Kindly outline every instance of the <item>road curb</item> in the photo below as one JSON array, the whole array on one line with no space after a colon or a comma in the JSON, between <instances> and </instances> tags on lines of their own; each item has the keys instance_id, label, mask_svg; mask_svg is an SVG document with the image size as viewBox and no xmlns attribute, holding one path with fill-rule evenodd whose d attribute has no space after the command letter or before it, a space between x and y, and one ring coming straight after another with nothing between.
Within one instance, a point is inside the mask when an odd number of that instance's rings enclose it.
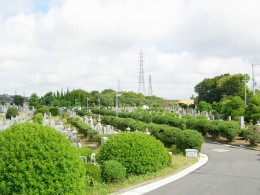
<instances>
[{"instance_id":1,"label":"road curb","mask_svg":"<svg viewBox=\"0 0 260 195\"><path fill-rule=\"evenodd\" d=\"M216 141L209 140L205 140L205 142L210 143L222 145L225 145L229 147L236 148L246 149L256 151L260 151L260 150L253 148L248 147L240 145L231 144L218 142Z\"/></svg>"},{"instance_id":2,"label":"road curb","mask_svg":"<svg viewBox=\"0 0 260 195\"><path fill-rule=\"evenodd\" d=\"M183 170L175 174L165 178L148 184L134 189L128 191L123 193L120 194L122 195L140 195L148 192L160 187L169 183L177 180L183 177L197 169L207 163L208 159L208 156L205 154L200 154L200 157L198 162Z\"/></svg>"}]
</instances>

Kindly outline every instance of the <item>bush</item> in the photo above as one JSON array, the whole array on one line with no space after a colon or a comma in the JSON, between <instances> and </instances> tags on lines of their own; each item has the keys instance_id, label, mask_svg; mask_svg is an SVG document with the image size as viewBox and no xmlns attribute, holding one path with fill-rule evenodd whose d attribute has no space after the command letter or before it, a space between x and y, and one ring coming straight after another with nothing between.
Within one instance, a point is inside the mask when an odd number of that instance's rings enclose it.
<instances>
[{"instance_id":1,"label":"bush","mask_svg":"<svg viewBox=\"0 0 260 195\"><path fill-rule=\"evenodd\" d=\"M86 136L91 139L92 139L96 136L95 135L99 134L96 131L92 130L90 126L89 126L85 123L81 121L80 121L76 118L77 119L68 118L67 121L77 128L79 132L80 133Z\"/></svg>"},{"instance_id":2,"label":"bush","mask_svg":"<svg viewBox=\"0 0 260 195\"><path fill-rule=\"evenodd\" d=\"M34 114L41 113L44 115L46 113L48 116L49 112L49 108L47 107L40 107L36 109Z\"/></svg>"},{"instance_id":3,"label":"bush","mask_svg":"<svg viewBox=\"0 0 260 195\"><path fill-rule=\"evenodd\" d=\"M171 162L171 158L168 157L170 156L161 142L157 140L153 137L142 133L120 133L113 136L106 142L101 146L99 151L97 155L97 162L101 163L101 164L105 161L111 160L115 160L121 163L126 169L127 173L138 174L143 174L143 173L156 171L160 169L165 166L169 165Z\"/></svg>"},{"instance_id":4,"label":"bush","mask_svg":"<svg viewBox=\"0 0 260 195\"><path fill-rule=\"evenodd\" d=\"M102 179L106 182L115 182L120 181L124 179L126 175L126 168L120 163L114 160L110 160L108 161L104 161L101 167L101 175Z\"/></svg>"},{"instance_id":5,"label":"bush","mask_svg":"<svg viewBox=\"0 0 260 195\"><path fill-rule=\"evenodd\" d=\"M218 128L220 132L221 136L225 137L229 142L233 141L238 134L239 130L239 125L237 123L230 121L222 121L218 124Z\"/></svg>"},{"instance_id":6,"label":"bush","mask_svg":"<svg viewBox=\"0 0 260 195\"><path fill-rule=\"evenodd\" d=\"M258 145L256 144L260 142L260 134L255 131L255 130L250 129L245 132L245 137L246 141L249 141L250 145L253 146Z\"/></svg>"},{"instance_id":7,"label":"bush","mask_svg":"<svg viewBox=\"0 0 260 195\"><path fill-rule=\"evenodd\" d=\"M200 152L201 151L201 147L203 142L203 138L201 134L198 132L194 130L184 130L178 134L176 138L176 145L177 149L178 149L184 152L186 148L187 149L196 149Z\"/></svg>"},{"instance_id":8,"label":"bush","mask_svg":"<svg viewBox=\"0 0 260 195\"><path fill-rule=\"evenodd\" d=\"M90 182L91 180L93 184L94 181L93 180L100 182L101 182L101 171L99 167L99 166L89 163L86 163L85 166L86 170L86 174L89 178Z\"/></svg>"},{"instance_id":9,"label":"bush","mask_svg":"<svg viewBox=\"0 0 260 195\"><path fill-rule=\"evenodd\" d=\"M196 127L196 125L199 120L199 119L196 118L193 118L189 119L186 123L186 127L189 129L195 129Z\"/></svg>"},{"instance_id":10,"label":"bush","mask_svg":"<svg viewBox=\"0 0 260 195\"><path fill-rule=\"evenodd\" d=\"M1 148L0 157L0 194L82 194L86 185L85 174L85 168L79 156L80 155L77 151L66 138L54 129L48 126L43 126L36 123L26 123L22 124L16 124L0 133L0 144Z\"/></svg>"},{"instance_id":11,"label":"bush","mask_svg":"<svg viewBox=\"0 0 260 195\"><path fill-rule=\"evenodd\" d=\"M59 108L57 107L51 107L49 108L49 112L50 112L52 116L58 116L59 114Z\"/></svg>"},{"instance_id":12,"label":"bush","mask_svg":"<svg viewBox=\"0 0 260 195\"><path fill-rule=\"evenodd\" d=\"M43 120L43 114L41 113L36 113L38 114L34 115L33 121L38 123L41 124L42 124Z\"/></svg>"},{"instance_id":13,"label":"bush","mask_svg":"<svg viewBox=\"0 0 260 195\"><path fill-rule=\"evenodd\" d=\"M90 157L93 152L92 149L88 148L87 148L81 147L83 148L76 148L79 150L80 154L80 156L86 156L89 163L90 161Z\"/></svg>"},{"instance_id":14,"label":"bush","mask_svg":"<svg viewBox=\"0 0 260 195\"><path fill-rule=\"evenodd\" d=\"M211 122L207 119L198 119L198 120L195 124L195 130L199 131L201 134L205 136L206 135L208 131L207 127Z\"/></svg>"},{"instance_id":15,"label":"bush","mask_svg":"<svg viewBox=\"0 0 260 195\"><path fill-rule=\"evenodd\" d=\"M8 108L6 115L6 118L10 118L9 119L12 117L16 117L18 114L18 109L13 107L9 108Z\"/></svg>"},{"instance_id":16,"label":"bush","mask_svg":"<svg viewBox=\"0 0 260 195\"><path fill-rule=\"evenodd\" d=\"M172 127L172 128L167 129L160 134L162 134L161 136L161 140L166 147L169 147L173 145L174 144L175 144L176 137L181 131L180 129Z\"/></svg>"}]
</instances>

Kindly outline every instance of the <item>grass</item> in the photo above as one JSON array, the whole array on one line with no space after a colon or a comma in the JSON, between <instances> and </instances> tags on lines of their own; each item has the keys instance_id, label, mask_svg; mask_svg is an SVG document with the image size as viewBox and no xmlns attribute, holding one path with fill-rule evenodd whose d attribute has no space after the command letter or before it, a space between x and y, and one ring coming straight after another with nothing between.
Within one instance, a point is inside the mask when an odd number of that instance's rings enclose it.
<instances>
[{"instance_id":1,"label":"grass","mask_svg":"<svg viewBox=\"0 0 260 195\"><path fill-rule=\"evenodd\" d=\"M172 160L172 165L161 170L153 173L148 173L143 175L135 176L137 175L132 175L127 178L123 181L122 182L106 184L104 183L95 183L92 189L88 194L95 195L102 195L111 193L113 194L117 194L118 192L122 192L130 189L136 187L149 183L156 180L161 179L168 176L173 174L193 164L198 161L198 158L188 158L183 155L183 153L181 153L175 150L176 149L171 149L171 151L175 151L177 153L173 153Z\"/></svg>"}]
</instances>

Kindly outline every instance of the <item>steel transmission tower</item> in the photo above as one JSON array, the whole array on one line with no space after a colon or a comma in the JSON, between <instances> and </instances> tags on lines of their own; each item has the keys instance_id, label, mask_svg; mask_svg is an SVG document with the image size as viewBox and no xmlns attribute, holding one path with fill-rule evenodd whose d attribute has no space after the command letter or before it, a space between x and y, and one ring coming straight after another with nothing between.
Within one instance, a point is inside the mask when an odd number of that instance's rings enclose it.
<instances>
[{"instance_id":1,"label":"steel transmission tower","mask_svg":"<svg viewBox=\"0 0 260 195\"><path fill-rule=\"evenodd\" d=\"M143 64L144 60L143 53L142 50L139 55L139 80L138 93L142 93L144 96L146 92L145 88L144 73L144 62Z\"/></svg>"},{"instance_id":2,"label":"steel transmission tower","mask_svg":"<svg viewBox=\"0 0 260 195\"><path fill-rule=\"evenodd\" d=\"M152 96L153 94L152 86L151 75L149 75L149 85L148 92L148 96Z\"/></svg>"}]
</instances>

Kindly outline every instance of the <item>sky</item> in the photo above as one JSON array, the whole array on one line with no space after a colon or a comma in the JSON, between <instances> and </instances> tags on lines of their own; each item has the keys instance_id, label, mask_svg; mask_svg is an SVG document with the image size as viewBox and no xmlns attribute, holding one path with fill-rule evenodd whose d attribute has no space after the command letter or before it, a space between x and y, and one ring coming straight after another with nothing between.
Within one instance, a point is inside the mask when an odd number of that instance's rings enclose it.
<instances>
[{"instance_id":1,"label":"sky","mask_svg":"<svg viewBox=\"0 0 260 195\"><path fill-rule=\"evenodd\" d=\"M139 66L139 53L143 51L144 63L144 75L146 94L148 96L148 76L151 75L153 95L167 99L186 99L197 95L194 91L194 86L206 78L211 78L226 73L235 74L239 73L252 75L252 64L254 64L255 78L258 88L260 85L260 0L254 0L123 0L7 0L0 0L0 94L20 95L29 97L32 93L42 96L50 91L81 89L88 91L101 91L107 89L138 92ZM247 83L251 89L252 81Z\"/></svg>"}]
</instances>

